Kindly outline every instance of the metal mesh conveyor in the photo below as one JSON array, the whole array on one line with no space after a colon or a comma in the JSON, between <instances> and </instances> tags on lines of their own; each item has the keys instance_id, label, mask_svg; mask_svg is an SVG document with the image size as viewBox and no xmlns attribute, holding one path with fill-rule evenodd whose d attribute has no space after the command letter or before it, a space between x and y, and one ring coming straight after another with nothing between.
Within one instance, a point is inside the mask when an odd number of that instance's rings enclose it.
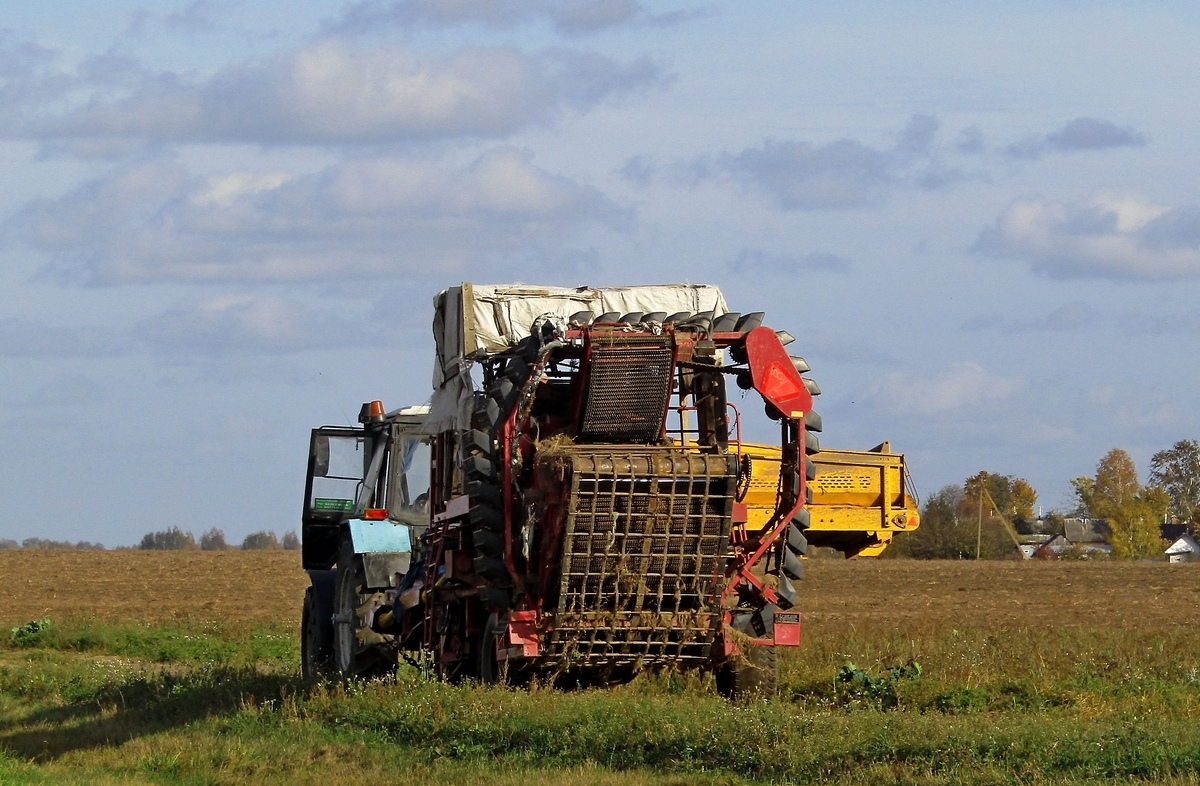
<instances>
[{"instance_id":1,"label":"metal mesh conveyor","mask_svg":"<svg viewBox=\"0 0 1200 786\"><path fill-rule=\"evenodd\" d=\"M561 556L561 573L554 628L547 643L551 658L602 666L649 665L705 660L722 615L717 592L729 558L731 517L737 464L732 456L705 454L665 448L633 450L608 446L574 446L544 460L557 462L557 471L566 473L570 491Z\"/></svg>"},{"instance_id":2,"label":"metal mesh conveyor","mask_svg":"<svg viewBox=\"0 0 1200 786\"><path fill-rule=\"evenodd\" d=\"M586 398L578 440L584 442L652 443L659 440L669 398L674 364L674 351L669 336L635 336L620 332L593 334L591 338L591 355Z\"/></svg>"}]
</instances>

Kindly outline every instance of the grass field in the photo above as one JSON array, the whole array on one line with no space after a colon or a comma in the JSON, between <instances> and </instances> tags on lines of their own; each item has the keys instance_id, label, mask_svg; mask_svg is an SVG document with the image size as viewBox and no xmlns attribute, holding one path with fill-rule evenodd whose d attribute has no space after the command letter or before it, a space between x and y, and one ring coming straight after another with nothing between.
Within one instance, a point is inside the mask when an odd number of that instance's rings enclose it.
<instances>
[{"instance_id":1,"label":"grass field","mask_svg":"<svg viewBox=\"0 0 1200 786\"><path fill-rule=\"evenodd\" d=\"M715 696L705 678L659 674L615 690L563 693L544 689L527 692L437 684L405 670L394 684L305 686L297 677L299 604L306 581L293 552L1 552L0 639L0 783L328 783L334 782L656 784L793 782L950 784L982 783L1200 782L1200 566L1157 563L998 563L814 560L804 586L805 645L782 658L780 699L747 707L732 706ZM50 626L10 637L7 630L45 618Z\"/></svg>"}]
</instances>

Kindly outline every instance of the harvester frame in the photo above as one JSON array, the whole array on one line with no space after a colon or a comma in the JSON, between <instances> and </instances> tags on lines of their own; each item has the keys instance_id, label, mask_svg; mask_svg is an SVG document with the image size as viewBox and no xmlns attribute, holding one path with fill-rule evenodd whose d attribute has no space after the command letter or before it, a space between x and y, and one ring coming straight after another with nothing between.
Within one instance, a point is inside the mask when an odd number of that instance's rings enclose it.
<instances>
[{"instance_id":1,"label":"harvester frame","mask_svg":"<svg viewBox=\"0 0 1200 786\"><path fill-rule=\"evenodd\" d=\"M435 302L438 351L432 406L385 412L379 401L363 404L359 428L323 427L312 432L304 514L303 559L312 580L304 601L304 672L367 676L388 672L401 654L445 679L514 680L537 677L587 684L622 681L649 667L712 669L723 692L735 697L774 692L776 647L800 644L800 616L794 607L809 518L804 506L816 468L807 457L820 448L805 424L820 424L811 411L815 384L800 375L808 365L783 349L788 336L761 325L762 314L729 314L716 288L695 284L602 290L463 286L444 291ZM750 465L740 437L740 415L725 398L728 379L761 395L768 416L779 423L777 496L764 525L748 528L743 493ZM420 502L408 493L416 446L429 446L428 494ZM503 313L492 336L478 326L482 318ZM340 477L330 469L334 453L344 454ZM644 306L625 312L605 308L612 303ZM585 307L567 315L562 305L581 302ZM513 327L536 312L523 334Z\"/></svg>"}]
</instances>

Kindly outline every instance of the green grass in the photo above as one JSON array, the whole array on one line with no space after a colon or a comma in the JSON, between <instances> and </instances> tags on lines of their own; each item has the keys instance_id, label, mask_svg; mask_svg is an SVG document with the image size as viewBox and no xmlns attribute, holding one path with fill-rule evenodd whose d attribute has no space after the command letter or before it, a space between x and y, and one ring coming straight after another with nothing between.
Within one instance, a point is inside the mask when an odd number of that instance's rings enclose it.
<instances>
[{"instance_id":1,"label":"green grass","mask_svg":"<svg viewBox=\"0 0 1200 786\"><path fill-rule=\"evenodd\" d=\"M1200 631L1105 628L980 628L808 627L806 646L784 657L779 700L745 707L733 706L716 696L706 678L675 674L649 676L619 689L566 693L542 688L526 692L432 683L405 669L394 683L305 685L297 678L295 638L287 632L198 625L157 628L91 625L42 630L36 643L0 645L0 783L136 783L179 784L364 782L378 778L425 783L716 784L745 783L1078 784L1106 781L1196 783L1200 765ZM911 659L922 664L921 675L894 680L895 708L836 679L847 660L875 678Z\"/></svg>"},{"instance_id":2,"label":"green grass","mask_svg":"<svg viewBox=\"0 0 1200 786\"><path fill-rule=\"evenodd\" d=\"M101 654L163 664L181 664L192 665L213 664L230 666L256 664L284 667L297 661L299 650L294 631L282 628L248 627L244 625L220 625L211 623L166 626L122 625L76 622L62 627L51 622L34 634L13 633L0 649L39 651L43 650Z\"/></svg>"}]
</instances>

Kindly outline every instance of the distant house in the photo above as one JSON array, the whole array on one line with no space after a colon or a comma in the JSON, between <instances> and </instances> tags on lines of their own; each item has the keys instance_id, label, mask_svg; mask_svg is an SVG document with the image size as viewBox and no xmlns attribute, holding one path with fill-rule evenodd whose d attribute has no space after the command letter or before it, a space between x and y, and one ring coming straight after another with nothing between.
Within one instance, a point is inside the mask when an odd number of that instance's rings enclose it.
<instances>
[{"instance_id":1,"label":"distant house","mask_svg":"<svg viewBox=\"0 0 1200 786\"><path fill-rule=\"evenodd\" d=\"M1106 519L1100 518L1065 518L1064 523L1064 532L1066 539L1075 545L1107 543L1110 532Z\"/></svg>"},{"instance_id":2,"label":"distant house","mask_svg":"<svg viewBox=\"0 0 1200 786\"><path fill-rule=\"evenodd\" d=\"M1041 543L1036 545L1030 556L1035 559L1056 559L1061 557L1063 553L1073 548L1072 545L1062 534L1056 534L1049 537Z\"/></svg>"},{"instance_id":3,"label":"distant house","mask_svg":"<svg viewBox=\"0 0 1200 786\"><path fill-rule=\"evenodd\" d=\"M1169 562L1174 563L1200 561L1200 544L1189 534L1184 534L1172 543L1165 551Z\"/></svg>"},{"instance_id":4,"label":"distant house","mask_svg":"<svg viewBox=\"0 0 1200 786\"><path fill-rule=\"evenodd\" d=\"M1106 520L1099 518L1066 518L1064 522L1064 534L1052 538L1040 547L1035 556L1042 559L1057 558L1069 551L1082 557L1106 555L1111 554L1112 548L1107 542L1110 531Z\"/></svg>"}]
</instances>

